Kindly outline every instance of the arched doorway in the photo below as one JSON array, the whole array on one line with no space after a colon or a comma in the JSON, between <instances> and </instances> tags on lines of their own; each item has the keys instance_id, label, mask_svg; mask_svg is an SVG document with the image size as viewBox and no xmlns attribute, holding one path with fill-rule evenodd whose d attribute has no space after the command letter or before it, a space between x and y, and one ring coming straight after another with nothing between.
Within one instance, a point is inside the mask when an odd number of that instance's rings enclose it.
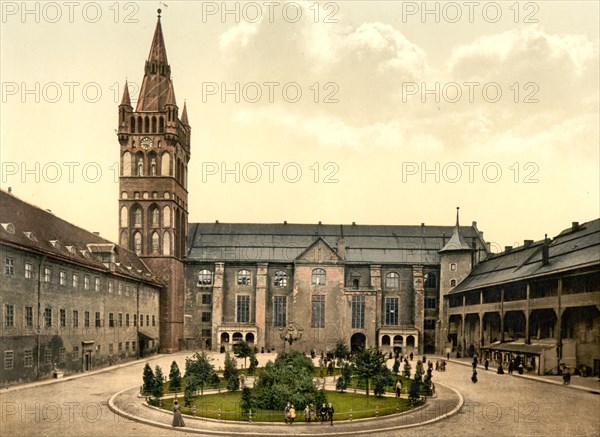
<instances>
[{"instance_id":1,"label":"arched doorway","mask_svg":"<svg viewBox=\"0 0 600 437\"><path fill-rule=\"evenodd\" d=\"M254 343L254 338L255 338L253 333L247 333L246 336L246 342L250 343Z\"/></svg>"},{"instance_id":2,"label":"arched doorway","mask_svg":"<svg viewBox=\"0 0 600 437\"><path fill-rule=\"evenodd\" d=\"M227 343L229 342L230 336L229 338L229 333L225 332L224 331L221 335L221 342L222 344Z\"/></svg>"},{"instance_id":3,"label":"arched doorway","mask_svg":"<svg viewBox=\"0 0 600 437\"><path fill-rule=\"evenodd\" d=\"M407 351L409 351L414 352L415 344L415 340L414 336L410 335L406 337L406 347Z\"/></svg>"},{"instance_id":4,"label":"arched doorway","mask_svg":"<svg viewBox=\"0 0 600 437\"><path fill-rule=\"evenodd\" d=\"M381 339L381 346L390 346L390 336L388 335L383 335Z\"/></svg>"},{"instance_id":5,"label":"arched doorway","mask_svg":"<svg viewBox=\"0 0 600 437\"><path fill-rule=\"evenodd\" d=\"M352 335L351 340L351 350L352 352L360 350L365 349L366 345L366 338L364 334L360 333L356 333Z\"/></svg>"},{"instance_id":6,"label":"arched doorway","mask_svg":"<svg viewBox=\"0 0 600 437\"><path fill-rule=\"evenodd\" d=\"M242 333L238 332L235 332L232 338L233 342L238 342L243 340L243 336Z\"/></svg>"}]
</instances>

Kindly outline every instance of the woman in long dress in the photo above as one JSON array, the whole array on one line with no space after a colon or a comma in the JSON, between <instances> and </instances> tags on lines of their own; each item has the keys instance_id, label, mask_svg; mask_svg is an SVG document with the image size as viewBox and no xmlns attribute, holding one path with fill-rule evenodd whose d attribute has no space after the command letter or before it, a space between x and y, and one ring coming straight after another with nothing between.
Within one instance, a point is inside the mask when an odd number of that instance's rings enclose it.
<instances>
[{"instance_id":1,"label":"woman in long dress","mask_svg":"<svg viewBox=\"0 0 600 437\"><path fill-rule=\"evenodd\" d=\"M173 411L174 413L172 425L174 427L184 427L185 425L184 421L183 420L182 415L180 411L180 407L178 403L178 401L174 401L173 406Z\"/></svg>"}]
</instances>

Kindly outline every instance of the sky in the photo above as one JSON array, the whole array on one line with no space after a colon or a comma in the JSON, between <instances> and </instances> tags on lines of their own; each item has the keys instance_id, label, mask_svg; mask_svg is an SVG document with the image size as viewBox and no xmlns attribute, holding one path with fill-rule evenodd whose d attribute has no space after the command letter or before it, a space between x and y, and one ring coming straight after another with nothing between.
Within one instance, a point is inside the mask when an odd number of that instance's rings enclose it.
<instances>
[{"instance_id":1,"label":"sky","mask_svg":"<svg viewBox=\"0 0 600 437\"><path fill-rule=\"evenodd\" d=\"M494 250L557 234L575 221L584 222L600 217L599 94L599 3L594 1L478 2L176 2L17 2L1 1L0 80L2 87L0 114L0 187L79 226L117 241L119 144L116 136L117 108L126 78L134 101L141 81L160 6L163 31L179 109L186 101L192 132L192 156L189 166L189 222L309 223L454 225L456 206L461 207L461 225L475 221Z\"/></svg>"}]
</instances>

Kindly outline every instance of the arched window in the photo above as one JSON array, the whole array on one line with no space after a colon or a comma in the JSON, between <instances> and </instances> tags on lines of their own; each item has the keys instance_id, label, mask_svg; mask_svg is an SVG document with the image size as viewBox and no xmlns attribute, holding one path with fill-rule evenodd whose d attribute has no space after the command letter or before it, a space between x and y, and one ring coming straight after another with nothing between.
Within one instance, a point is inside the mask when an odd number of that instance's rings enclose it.
<instances>
[{"instance_id":1,"label":"arched window","mask_svg":"<svg viewBox=\"0 0 600 437\"><path fill-rule=\"evenodd\" d=\"M152 133L156 133L157 129L157 120L155 116L153 116L152 119Z\"/></svg>"},{"instance_id":2,"label":"arched window","mask_svg":"<svg viewBox=\"0 0 600 437\"><path fill-rule=\"evenodd\" d=\"M198 274L198 286L202 286L211 285L212 283L212 272L206 269L202 269Z\"/></svg>"},{"instance_id":3,"label":"arched window","mask_svg":"<svg viewBox=\"0 0 600 437\"><path fill-rule=\"evenodd\" d=\"M165 206L163 209L163 226L166 227L170 227L171 225L171 211L169 206Z\"/></svg>"},{"instance_id":4,"label":"arched window","mask_svg":"<svg viewBox=\"0 0 600 437\"><path fill-rule=\"evenodd\" d=\"M132 116L130 120L130 132L133 133L135 132L135 117Z\"/></svg>"},{"instance_id":5,"label":"arched window","mask_svg":"<svg viewBox=\"0 0 600 437\"><path fill-rule=\"evenodd\" d=\"M450 281L450 285L451 287L455 287L456 285L456 281L457 280L453 279Z\"/></svg>"},{"instance_id":6,"label":"arched window","mask_svg":"<svg viewBox=\"0 0 600 437\"><path fill-rule=\"evenodd\" d=\"M171 165L170 156L168 152L164 152L161 156L161 176L170 176L170 167Z\"/></svg>"},{"instance_id":7,"label":"arched window","mask_svg":"<svg viewBox=\"0 0 600 437\"><path fill-rule=\"evenodd\" d=\"M435 288L437 285L437 278L435 273L427 273L426 276L426 278L424 286L427 288Z\"/></svg>"},{"instance_id":8,"label":"arched window","mask_svg":"<svg viewBox=\"0 0 600 437\"><path fill-rule=\"evenodd\" d=\"M159 245L159 236L157 232L153 232L151 240L152 244L152 252L155 253L159 253L160 250Z\"/></svg>"},{"instance_id":9,"label":"arched window","mask_svg":"<svg viewBox=\"0 0 600 437\"><path fill-rule=\"evenodd\" d=\"M159 121L159 133L163 133L164 131L164 117L162 116L160 116Z\"/></svg>"},{"instance_id":10,"label":"arched window","mask_svg":"<svg viewBox=\"0 0 600 437\"><path fill-rule=\"evenodd\" d=\"M150 165L149 163L150 171L150 176L156 176L157 174L157 158L155 154L151 154L150 157Z\"/></svg>"},{"instance_id":11,"label":"arched window","mask_svg":"<svg viewBox=\"0 0 600 437\"><path fill-rule=\"evenodd\" d=\"M138 116L137 121L137 131L138 133L142 133L143 124L143 120L141 116Z\"/></svg>"},{"instance_id":12,"label":"arched window","mask_svg":"<svg viewBox=\"0 0 600 437\"><path fill-rule=\"evenodd\" d=\"M456 271L457 269L457 264L455 263L451 263L450 266L450 271Z\"/></svg>"},{"instance_id":13,"label":"arched window","mask_svg":"<svg viewBox=\"0 0 600 437\"><path fill-rule=\"evenodd\" d=\"M165 232L163 236L163 255L171 255L171 239L170 234L169 232Z\"/></svg>"},{"instance_id":14,"label":"arched window","mask_svg":"<svg viewBox=\"0 0 600 437\"><path fill-rule=\"evenodd\" d=\"M142 237L140 232L135 232L133 242L134 240L134 252L139 256L142 252Z\"/></svg>"},{"instance_id":15,"label":"arched window","mask_svg":"<svg viewBox=\"0 0 600 437\"><path fill-rule=\"evenodd\" d=\"M275 274L275 278L274 285L277 287L286 287L287 285L287 275L285 271L277 271Z\"/></svg>"},{"instance_id":16,"label":"arched window","mask_svg":"<svg viewBox=\"0 0 600 437\"><path fill-rule=\"evenodd\" d=\"M160 211L158 207L153 207L152 211L151 212L151 226L160 226Z\"/></svg>"},{"instance_id":17,"label":"arched window","mask_svg":"<svg viewBox=\"0 0 600 437\"><path fill-rule=\"evenodd\" d=\"M126 228L128 225L128 211L126 206L123 206L121 209L120 220L120 225L122 228Z\"/></svg>"},{"instance_id":18,"label":"arched window","mask_svg":"<svg viewBox=\"0 0 600 437\"><path fill-rule=\"evenodd\" d=\"M385 284L387 288L398 288L399 286L399 274L395 272L391 272L386 275L386 282Z\"/></svg>"},{"instance_id":19,"label":"arched window","mask_svg":"<svg viewBox=\"0 0 600 437\"><path fill-rule=\"evenodd\" d=\"M139 176L143 176L144 174L144 155L142 152L138 152L137 154L136 152L136 175Z\"/></svg>"},{"instance_id":20,"label":"arched window","mask_svg":"<svg viewBox=\"0 0 600 437\"><path fill-rule=\"evenodd\" d=\"M121 174L124 176L131 176L132 172L132 158L130 152L126 151L123 155L122 162L122 169Z\"/></svg>"},{"instance_id":21,"label":"arched window","mask_svg":"<svg viewBox=\"0 0 600 437\"><path fill-rule=\"evenodd\" d=\"M142 227L142 211L141 207L137 206L133 211L132 216L133 214L133 227Z\"/></svg>"},{"instance_id":22,"label":"arched window","mask_svg":"<svg viewBox=\"0 0 600 437\"><path fill-rule=\"evenodd\" d=\"M240 285L251 285L251 279L250 272L247 270L239 270L237 274L237 284Z\"/></svg>"},{"instance_id":23,"label":"arched window","mask_svg":"<svg viewBox=\"0 0 600 437\"><path fill-rule=\"evenodd\" d=\"M312 284L315 285L325 285L326 283L326 273L324 269L317 268L312 271Z\"/></svg>"},{"instance_id":24,"label":"arched window","mask_svg":"<svg viewBox=\"0 0 600 437\"><path fill-rule=\"evenodd\" d=\"M147 115L144 119L144 131L145 133L149 133L150 127L150 120L148 116Z\"/></svg>"}]
</instances>

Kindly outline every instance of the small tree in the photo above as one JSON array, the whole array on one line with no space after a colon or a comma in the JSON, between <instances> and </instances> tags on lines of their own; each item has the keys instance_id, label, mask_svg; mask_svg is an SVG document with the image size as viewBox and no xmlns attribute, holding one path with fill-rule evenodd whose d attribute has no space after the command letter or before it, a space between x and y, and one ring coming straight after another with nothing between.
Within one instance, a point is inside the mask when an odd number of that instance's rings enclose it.
<instances>
[{"instance_id":1,"label":"small tree","mask_svg":"<svg viewBox=\"0 0 600 437\"><path fill-rule=\"evenodd\" d=\"M254 402L253 400L251 391L249 387L245 386L242 390L240 402L240 407L241 409L243 414L247 414L251 409L254 409Z\"/></svg>"},{"instance_id":2,"label":"small tree","mask_svg":"<svg viewBox=\"0 0 600 437\"><path fill-rule=\"evenodd\" d=\"M143 371L143 393L148 394L152 393L152 392L154 385L155 378L154 377L154 373L151 368L148 362L146 364Z\"/></svg>"},{"instance_id":3,"label":"small tree","mask_svg":"<svg viewBox=\"0 0 600 437\"><path fill-rule=\"evenodd\" d=\"M410 379L411 377L411 367L409 362L407 360L404 365L403 371L403 375L406 379Z\"/></svg>"},{"instance_id":4,"label":"small tree","mask_svg":"<svg viewBox=\"0 0 600 437\"><path fill-rule=\"evenodd\" d=\"M431 368L428 368L427 372L423 380L422 389L423 394L427 396L431 396L432 394L432 373Z\"/></svg>"},{"instance_id":5,"label":"small tree","mask_svg":"<svg viewBox=\"0 0 600 437\"><path fill-rule=\"evenodd\" d=\"M385 366L381 368L380 373L374 376L373 380L374 384L374 391L375 395L381 397L385 392L385 387L393 385L393 380L392 373L389 368Z\"/></svg>"},{"instance_id":6,"label":"small tree","mask_svg":"<svg viewBox=\"0 0 600 437\"><path fill-rule=\"evenodd\" d=\"M239 389L240 383L238 375L237 366L236 360L227 352L225 356L223 377L227 382L227 391L235 391Z\"/></svg>"},{"instance_id":7,"label":"small tree","mask_svg":"<svg viewBox=\"0 0 600 437\"><path fill-rule=\"evenodd\" d=\"M419 360L418 360L416 365L415 374L414 378L420 382L422 382L422 378L424 373L423 363Z\"/></svg>"},{"instance_id":8,"label":"small tree","mask_svg":"<svg viewBox=\"0 0 600 437\"><path fill-rule=\"evenodd\" d=\"M400 368L400 361L397 359L395 359L393 367L393 373L396 375L398 375Z\"/></svg>"},{"instance_id":9,"label":"small tree","mask_svg":"<svg viewBox=\"0 0 600 437\"><path fill-rule=\"evenodd\" d=\"M258 365L258 361L255 354L254 350L252 350L252 351L248 358L249 358L249 365L247 371L248 375L254 375L257 367Z\"/></svg>"},{"instance_id":10,"label":"small tree","mask_svg":"<svg viewBox=\"0 0 600 437\"><path fill-rule=\"evenodd\" d=\"M161 367L157 365L156 364L154 375L154 383L152 391L152 395L156 398L161 398L164 392L164 378Z\"/></svg>"},{"instance_id":11,"label":"small tree","mask_svg":"<svg viewBox=\"0 0 600 437\"><path fill-rule=\"evenodd\" d=\"M233 349L235 355L240 358L244 358L244 370L246 367L246 358L247 358L254 354L253 347L247 342L242 340L234 344Z\"/></svg>"},{"instance_id":12,"label":"small tree","mask_svg":"<svg viewBox=\"0 0 600 437\"><path fill-rule=\"evenodd\" d=\"M181 374L178 366L176 362L177 361L173 361L171 365L169 376L169 387L170 391L175 392L179 391L181 388Z\"/></svg>"},{"instance_id":13,"label":"small tree","mask_svg":"<svg viewBox=\"0 0 600 437\"><path fill-rule=\"evenodd\" d=\"M349 352L348 348L345 342L341 339L339 339L336 343L333 353L335 358L337 359L339 364L342 360L347 359Z\"/></svg>"},{"instance_id":14,"label":"small tree","mask_svg":"<svg viewBox=\"0 0 600 437\"><path fill-rule=\"evenodd\" d=\"M384 358L376 349L370 349L368 350L362 350L357 353L354 363L355 374L366 383L366 394L368 399L369 393L369 381L376 375L380 374L382 371L382 367L385 367Z\"/></svg>"},{"instance_id":15,"label":"small tree","mask_svg":"<svg viewBox=\"0 0 600 437\"><path fill-rule=\"evenodd\" d=\"M352 373L352 366L345 362L341 370L341 374L336 383L336 390L343 392L347 388L351 381Z\"/></svg>"},{"instance_id":16,"label":"small tree","mask_svg":"<svg viewBox=\"0 0 600 437\"><path fill-rule=\"evenodd\" d=\"M420 388L421 384L419 380L413 379L410 384L408 396L410 402L414 404L420 399Z\"/></svg>"},{"instance_id":17,"label":"small tree","mask_svg":"<svg viewBox=\"0 0 600 437\"><path fill-rule=\"evenodd\" d=\"M205 384L208 385L218 381L218 376L217 376L213 366L210 362L210 358L204 350L201 354L195 353L192 359L186 359L186 385L190 386L191 390L195 390L199 387L202 395Z\"/></svg>"},{"instance_id":18,"label":"small tree","mask_svg":"<svg viewBox=\"0 0 600 437\"><path fill-rule=\"evenodd\" d=\"M193 392L192 388L188 385L186 385L184 392L184 406L189 407L191 407L193 403Z\"/></svg>"}]
</instances>

